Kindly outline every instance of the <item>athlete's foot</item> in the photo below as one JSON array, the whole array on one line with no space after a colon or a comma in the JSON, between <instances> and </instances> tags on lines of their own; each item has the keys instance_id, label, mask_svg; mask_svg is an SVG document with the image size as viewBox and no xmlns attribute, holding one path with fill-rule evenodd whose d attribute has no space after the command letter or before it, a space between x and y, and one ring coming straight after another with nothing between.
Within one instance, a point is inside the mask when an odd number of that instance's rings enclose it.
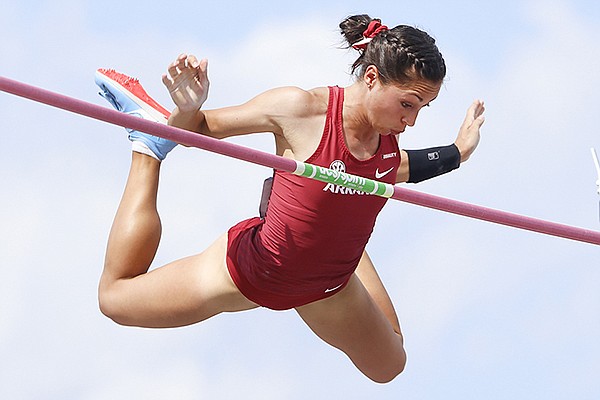
<instances>
[{"instance_id":1,"label":"athlete's foot","mask_svg":"<svg viewBox=\"0 0 600 400\"><path fill-rule=\"evenodd\" d=\"M170 113L147 94L137 79L132 78L124 74L108 69L97 69L94 80L101 90L99 94L103 97L117 110L149 120L166 124ZM160 161L164 160L167 154L177 145L175 142L135 130L127 129L129 133L129 138L132 142L132 151L148 155Z\"/></svg>"}]
</instances>

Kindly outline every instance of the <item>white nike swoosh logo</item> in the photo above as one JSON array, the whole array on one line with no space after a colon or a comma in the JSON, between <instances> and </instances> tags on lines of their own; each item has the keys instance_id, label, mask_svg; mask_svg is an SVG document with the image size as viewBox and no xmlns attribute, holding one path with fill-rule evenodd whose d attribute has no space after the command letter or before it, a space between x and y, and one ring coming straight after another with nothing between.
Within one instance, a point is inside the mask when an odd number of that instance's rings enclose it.
<instances>
[{"instance_id":1,"label":"white nike swoosh logo","mask_svg":"<svg viewBox=\"0 0 600 400\"><path fill-rule=\"evenodd\" d=\"M330 289L326 289L325 292L325 293L329 293L334 291L338 289L342 286L343 286L343 283L335 287Z\"/></svg>"},{"instance_id":2,"label":"white nike swoosh logo","mask_svg":"<svg viewBox=\"0 0 600 400\"><path fill-rule=\"evenodd\" d=\"M385 171L380 173L377 167L375 174L376 179L380 179L385 176L393 170L393 167L391 167L391 168Z\"/></svg>"}]
</instances>

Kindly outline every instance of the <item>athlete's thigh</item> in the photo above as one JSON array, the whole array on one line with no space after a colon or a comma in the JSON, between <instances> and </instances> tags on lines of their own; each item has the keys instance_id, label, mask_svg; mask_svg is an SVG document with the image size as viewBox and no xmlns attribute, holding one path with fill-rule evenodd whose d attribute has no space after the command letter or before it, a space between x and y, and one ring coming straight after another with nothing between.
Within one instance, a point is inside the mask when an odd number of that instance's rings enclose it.
<instances>
[{"instance_id":1,"label":"athlete's thigh","mask_svg":"<svg viewBox=\"0 0 600 400\"><path fill-rule=\"evenodd\" d=\"M172 327L192 324L206 319L222 312L237 311L255 308L255 304L246 299L239 291L229 276L225 260L227 241L227 235L223 235L202 253L178 260L139 276L114 282L112 290L112 302L117 309L113 310L116 315L110 317L123 324L150 327Z\"/></svg>"},{"instance_id":2,"label":"athlete's thigh","mask_svg":"<svg viewBox=\"0 0 600 400\"><path fill-rule=\"evenodd\" d=\"M395 332L392 324L373 300L357 276L353 275L345 288L337 294L329 298L296 308L300 316L315 333L326 342L347 354L358 368L370 377L383 375L390 371L400 372L403 368L406 360L402 336Z\"/></svg>"},{"instance_id":3,"label":"athlete's thigh","mask_svg":"<svg viewBox=\"0 0 600 400\"><path fill-rule=\"evenodd\" d=\"M356 274L373 299L374 301L388 319L398 334L401 334L400 324L392 302L387 291L376 270L372 261L366 251L363 254L356 270Z\"/></svg>"}]
</instances>

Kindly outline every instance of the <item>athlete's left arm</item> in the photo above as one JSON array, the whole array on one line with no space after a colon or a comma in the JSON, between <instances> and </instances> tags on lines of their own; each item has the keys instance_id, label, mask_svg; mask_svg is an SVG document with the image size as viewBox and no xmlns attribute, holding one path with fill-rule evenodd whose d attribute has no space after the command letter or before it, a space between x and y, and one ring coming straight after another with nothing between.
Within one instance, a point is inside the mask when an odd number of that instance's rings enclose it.
<instances>
[{"instance_id":1,"label":"athlete's left arm","mask_svg":"<svg viewBox=\"0 0 600 400\"><path fill-rule=\"evenodd\" d=\"M451 171L457 168L462 163L468 160L478 145L480 140L480 130L485 120L483 113L485 109L483 101L475 100L467 111L465 119L462 124L457 137L454 143L448 146L439 147L417 150L401 150L401 160L396 179L396 183L408 182L411 183L417 183Z\"/></svg>"}]
</instances>

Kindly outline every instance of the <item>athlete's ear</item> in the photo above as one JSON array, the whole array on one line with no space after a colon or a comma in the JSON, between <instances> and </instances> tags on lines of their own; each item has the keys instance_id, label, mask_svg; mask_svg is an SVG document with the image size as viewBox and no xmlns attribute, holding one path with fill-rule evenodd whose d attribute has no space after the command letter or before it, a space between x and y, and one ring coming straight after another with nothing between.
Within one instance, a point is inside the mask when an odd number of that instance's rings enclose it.
<instances>
[{"instance_id":1,"label":"athlete's ear","mask_svg":"<svg viewBox=\"0 0 600 400\"><path fill-rule=\"evenodd\" d=\"M363 80L367 86L368 88L372 88L379 79L379 73L377 67L374 65L369 65L366 69L364 74L363 76Z\"/></svg>"}]
</instances>

